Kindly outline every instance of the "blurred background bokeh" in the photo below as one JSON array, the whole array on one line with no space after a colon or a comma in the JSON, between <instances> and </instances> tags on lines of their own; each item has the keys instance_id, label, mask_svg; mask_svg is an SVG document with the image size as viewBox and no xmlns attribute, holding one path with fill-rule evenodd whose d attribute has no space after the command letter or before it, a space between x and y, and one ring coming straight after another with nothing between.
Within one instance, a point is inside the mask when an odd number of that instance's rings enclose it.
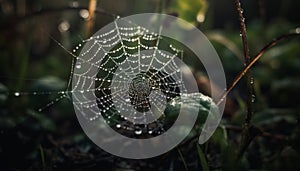
<instances>
[{"instance_id":1,"label":"blurred background bokeh","mask_svg":"<svg viewBox=\"0 0 300 171\"><path fill-rule=\"evenodd\" d=\"M129 160L116 157L109 154L100 149L87 138L80 127L75 115L71 100L65 98L38 113L38 109L47 105L60 96L59 92L66 91L67 83L71 73L72 56L66 50L71 51L76 45L113 20L117 15L122 17L139 13L154 12L164 13L180 17L193 24L206 34L218 53L223 63L228 85L233 81L236 76L244 67L242 43L240 35L238 16L235 7L234 1L220 0L84 0L73 1L65 0L42 0L38 1L24 0L0 0L0 158L1 170L37 170L90 170L94 169L115 170L227 170L297 170L300 166L297 162L300 158L300 126L299 122L300 114L299 102L300 92L300 44L299 37L287 39L268 51L255 65L252 69L255 97L253 123L264 133L254 139L243 157L238 164L234 162L234 154L239 143L242 125L246 111L246 86L243 79L230 94L222 122L212 139L205 144L196 148L197 138L193 137L189 139L176 148L164 155L145 160ZM300 0L259 0L247 1L243 0L242 5L246 22L250 53L253 58L268 42L281 35L296 30L300 33ZM205 75L196 65L193 70L201 89L206 90L207 81ZM91 3L96 3L96 11L91 13Z\"/></svg>"}]
</instances>

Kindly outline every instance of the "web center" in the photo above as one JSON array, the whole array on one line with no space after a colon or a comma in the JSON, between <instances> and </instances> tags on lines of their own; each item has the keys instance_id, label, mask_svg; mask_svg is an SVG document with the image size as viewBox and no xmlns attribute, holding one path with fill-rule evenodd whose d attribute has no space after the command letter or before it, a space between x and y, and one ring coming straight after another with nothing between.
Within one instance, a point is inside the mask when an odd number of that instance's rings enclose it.
<instances>
[{"instance_id":1,"label":"web center","mask_svg":"<svg viewBox=\"0 0 300 171\"><path fill-rule=\"evenodd\" d=\"M131 80L128 91L131 103L138 112L145 112L149 111L151 107L149 99L149 95L151 94L151 84L148 78L143 74L138 74Z\"/></svg>"}]
</instances>

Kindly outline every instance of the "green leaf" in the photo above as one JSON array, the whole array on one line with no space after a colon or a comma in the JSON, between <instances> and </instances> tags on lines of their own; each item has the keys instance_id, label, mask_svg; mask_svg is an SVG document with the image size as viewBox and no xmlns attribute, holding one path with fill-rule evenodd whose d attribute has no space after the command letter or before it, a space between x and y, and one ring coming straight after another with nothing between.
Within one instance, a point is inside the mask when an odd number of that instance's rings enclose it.
<instances>
[{"instance_id":1,"label":"green leaf","mask_svg":"<svg viewBox=\"0 0 300 171\"><path fill-rule=\"evenodd\" d=\"M216 105L209 96L206 96L200 93L191 93L186 95L185 95L172 99L167 105L165 111L164 110L166 117L167 115L169 119L173 119L176 118L179 113L181 109L181 104L189 104L181 111L187 114L196 110L200 110L198 112L198 120L197 124L203 125L211 111L210 109L211 107L215 108L219 108ZM213 117L218 115L213 113ZM211 110L214 111L219 111L217 110Z\"/></svg>"},{"instance_id":2,"label":"green leaf","mask_svg":"<svg viewBox=\"0 0 300 171\"><path fill-rule=\"evenodd\" d=\"M223 151L227 148L228 144L228 139L226 129L224 126L220 125L215 131L211 138L210 137L210 142L214 144L219 145L221 149L221 151Z\"/></svg>"},{"instance_id":3,"label":"green leaf","mask_svg":"<svg viewBox=\"0 0 300 171\"><path fill-rule=\"evenodd\" d=\"M190 115L191 113L195 114L197 113L194 113L198 111L197 120L194 128L189 134L187 138L193 137L193 136L202 131L203 126L206 121L208 116L213 117L213 118L220 115L216 112L219 112L218 108L211 98L200 93L192 93L188 94L185 94L175 98L170 101L166 106L164 113L166 117L165 116L165 121L168 122L172 122L177 119L178 116L181 111L181 115ZM179 127L182 129L179 129L177 133L180 134L187 134L185 127ZM212 110L210 109L213 108Z\"/></svg>"}]
</instances>

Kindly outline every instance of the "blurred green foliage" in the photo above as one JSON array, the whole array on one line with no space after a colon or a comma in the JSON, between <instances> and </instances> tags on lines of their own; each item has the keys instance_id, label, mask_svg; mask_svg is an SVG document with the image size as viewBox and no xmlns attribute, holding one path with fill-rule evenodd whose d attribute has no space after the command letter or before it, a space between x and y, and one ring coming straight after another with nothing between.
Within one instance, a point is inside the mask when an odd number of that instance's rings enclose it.
<instances>
[{"instance_id":1,"label":"blurred green foliage","mask_svg":"<svg viewBox=\"0 0 300 171\"><path fill-rule=\"evenodd\" d=\"M171 1L170 10L179 15L177 16L179 17L190 23L195 24L198 22L202 23L203 22L205 21L205 15L207 8L207 4L206 0L200 0L196 1L192 0L179 0L175 1Z\"/></svg>"},{"instance_id":2,"label":"blurred green foliage","mask_svg":"<svg viewBox=\"0 0 300 171\"><path fill-rule=\"evenodd\" d=\"M72 57L53 40L49 35L60 42L67 49L71 49L85 38L85 26L86 20L79 10L70 10L66 7L88 6L88 1L45 0L41 1L15 0L16 1L2 0L0 4L0 142L0 158L2 170L90 170L94 169L119 170L185 170L184 165L177 150L173 150L164 155L150 159L137 161L118 158L111 155L100 149L87 138L80 127L73 110L71 99L66 98L40 112L36 111L60 96L59 92L65 91L70 73ZM252 123L263 133L253 140L245 154L238 162L236 158L246 107L246 86L244 81L240 82L228 97L230 104L226 110L221 124L208 142L203 145L197 145L199 128L193 131L190 135L179 147L187 167L191 170L245 170L299 170L300 118L299 98L300 94L300 43L299 38L289 39L281 43L267 52L252 69L255 85L255 114ZM239 32L238 21L233 2L224 0L166 0L163 7L165 12L180 17L197 26L208 36L222 60L229 85L243 68L241 39ZM292 0L282 1L258 0L242 2L246 19L248 38L251 56L257 54L262 47L278 36L298 27L300 23L298 10L300 1ZM98 6L109 13L124 16L137 13L148 12L155 12L163 4L158 0L117 0L111 1L103 0L98 2ZM97 13L95 23L95 31L113 20L110 16ZM203 72L198 65L193 65L194 72ZM66 23L70 26L65 30L61 29ZM14 96L15 91L20 92L21 96Z\"/></svg>"}]
</instances>

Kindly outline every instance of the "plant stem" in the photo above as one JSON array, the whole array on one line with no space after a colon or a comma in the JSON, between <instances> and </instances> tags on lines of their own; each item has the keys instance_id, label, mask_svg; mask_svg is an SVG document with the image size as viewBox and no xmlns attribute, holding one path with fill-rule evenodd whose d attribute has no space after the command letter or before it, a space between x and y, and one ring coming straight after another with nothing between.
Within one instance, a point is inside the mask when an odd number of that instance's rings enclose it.
<instances>
[{"instance_id":1,"label":"plant stem","mask_svg":"<svg viewBox=\"0 0 300 171\"><path fill-rule=\"evenodd\" d=\"M95 13L97 6L97 0L90 0L89 3L88 12L89 10L89 15L86 25L87 36L91 36L93 32L94 25Z\"/></svg>"},{"instance_id":2,"label":"plant stem","mask_svg":"<svg viewBox=\"0 0 300 171\"><path fill-rule=\"evenodd\" d=\"M280 36L273 40L260 50L260 52L251 60L249 64L245 66L243 70L239 73L225 93L222 95L220 99L217 103L217 105L220 105L222 101L222 99L226 98L226 97L232 90L241 79L250 69L260 58L261 57L270 49L279 43L279 42L284 40L290 37L299 36L300 36L300 32L292 32L294 33L285 34Z\"/></svg>"},{"instance_id":3,"label":"plant stem","mask_svg":"<svg viewBox=\"0 0 300 171\"><path fill-rule=\"evenodd\" d=\"M189 170L187 166L187 164L179 148L177 148L178 152L183 163L186 171L190 171Z\"/></svg>"},{"instance_id":4,"label":"plant stem","mask_svg":"<svg viewBox=\"0 0 300 171\"><path fill-rule=\"evenodd\" d=\"M206 159L205 155L202 150L199 144L197 143L196 145L198 154L199 156L200 161L201 165L203 171L208 171L210 170L208 164L207 160Z\"/></svg>"},{"instance_id":5,"label":"plant stem","mask_svg":"<svg viewBox=\"0 0 300 171\"><path fill-rule=\"evenodd\" d=\"M246 67L249 63L250 63L251 59L249 55L249 50L246 31L245 19L243 16L243 11L241 7L241 2L240 4L239 0L236 0L236 8L238 12L239 16L240 26L241 33L243 46L244 56L244 62ZM251 123L252 115L253 115L252 104L253 85L251 82L252 78L251 72L249 68L249 72L247 72L246 76L247 84L248 98L247 105L248 105L246 118L245 119L245 123L249 124Z\"/></svg>"},{"instance_id":6,"label":"plant stem","mask_svg":"<svg viewBox=\"0 0 300 171\"><path fill-rule=\"evenodd\" d=\"M239 155L242 155L249 143L250 136L249 134L249 130L251 126L252 119L253 113L253 79L250 68L249 70L246 74L247 90L247 113L245 117L245 121L243 126L242 137L240 146L239 151ZM239 17L240 27L242 39L244 55L244 62L246 67L249 63L250 63L251 59L249 55L249 50L246 31L245 19L243 15L243 9L241 8L241 4L239 0L235 0L235 3L236 7Z\"/></svg>"},{"instance_id":7,"label":"plant stem","mask_svg":"<svg viewBox=\"0 0 300 171\"><path fill-rule=\"evenodd\" d=\"M165 4L165 0L159 0L157 4L157 9L156 9L158 13L162 14L164 10Z\"/></svg>"},{"instance_id":8,"label":"plant stem","mask_svg":"<svg viewBox=\"0 0 300 171\"><path fill-rule=\"evenodd\" d=\"M43 170L46 170L46 165L44 151L42 146L40 143L39 147L40 153L42 164Z\"/></svg>"}]
</instances>

